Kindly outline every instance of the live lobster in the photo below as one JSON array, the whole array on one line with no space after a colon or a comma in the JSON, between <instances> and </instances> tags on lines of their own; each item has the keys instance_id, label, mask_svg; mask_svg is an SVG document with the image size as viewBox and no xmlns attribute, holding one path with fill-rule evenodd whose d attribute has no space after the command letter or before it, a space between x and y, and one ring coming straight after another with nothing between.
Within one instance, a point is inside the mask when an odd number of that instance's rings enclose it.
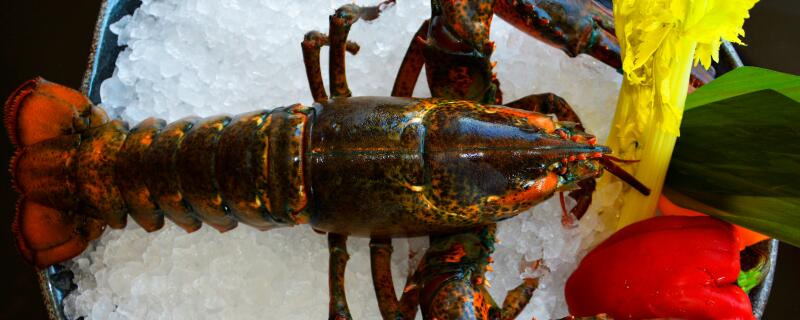
<instances>
[{"instance_id":1,"label":"live lobster","mask_svg":"<svg viewBox=\"0 0 800 320\"><path fill-rule=\"evenodd\" d=\"M72 90L38 79L22 85L6 103L6 126L17 150L11 165L15 186L21 193L15 225L19 249L28 260L40 267L63 261L80 253L107 225L115 229L125 226L127 213L146 230L159 230L166 217L190 232L204 222L224 232L241 222L262 229L306 223L329 235L331 250L332 315L346 316L343 290L336 292L343 280L346 251L343 245L346 235L369 236L377 244L388 237L456 233L514 216L560 190L571 189L577 182L596 177L605 168L615 169L608 151L572 123L559 122L544 114L462 100L371 97L351 98L344 76L344 52L350 17L344 9L331 17L332 99L321 98L312 106L293 105L271 111L258 111L233 117L187 118L170 124L151 118L129 129L123 121L109 120L103 111ZM320 46L307 45L310 85L319 89L312 52Z\"/></svg>"}]
</instances>

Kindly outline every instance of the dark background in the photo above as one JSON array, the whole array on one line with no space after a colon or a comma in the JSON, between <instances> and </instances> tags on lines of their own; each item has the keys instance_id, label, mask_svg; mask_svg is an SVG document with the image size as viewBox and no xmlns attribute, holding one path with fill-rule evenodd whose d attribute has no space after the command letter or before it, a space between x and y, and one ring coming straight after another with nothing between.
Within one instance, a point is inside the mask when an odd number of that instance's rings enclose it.
<instances>
[{"instance_id":1,"label":"dark background","mask_svg":"<svg viewBox=\"0 0 800 320\"><path fill-rule=\"evenodd\" d=\"M2 63L0 89L0 99L4 99L21 83L40 74L49 80L79 89L88 58L100 1L72 1L54 0L16 1L4 0L0 11L2 28ZM790 0L762 0L751 12L751 17L745 24L747 47L737 47L745 64L764 67L800 76L800 1ZM0 262L2 295L0 299L0 319L46 319L46 314L33 269L20 259L13 244L10 228L16 194L10 188L8 171L0 170L0 227ZM775 285L765 314L765 319L788 319L800 316L800 305L797 294L800 287L800 249L781 243ZM4 128L0 136L0 167L7 167L12 151Z\"/></svg>"}]
</instances>

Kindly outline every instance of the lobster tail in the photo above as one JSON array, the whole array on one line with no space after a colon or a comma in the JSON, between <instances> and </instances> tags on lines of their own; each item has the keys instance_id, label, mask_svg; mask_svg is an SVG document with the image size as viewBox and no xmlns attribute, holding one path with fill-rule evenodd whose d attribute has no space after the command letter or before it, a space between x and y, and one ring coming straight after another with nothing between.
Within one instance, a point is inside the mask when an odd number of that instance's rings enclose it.
<instances>
[{"instance_id":1,"label":"lobster tail","mask_svg":"<svg viewBox=\"0 0 800 320\"><path fill-rule=\"evenodd\" d=\"M16 150L12 159L10 170L14 187L22 194L17 206L13 229L19 250L28 261L38 267L43 267L69 259L81 253L91 240L99 236L105 227L103 220L95 217L79 215L62 208L72 208L76 206L74 170L81 132L108 122L104 111L94 106L78 92L37 78L23 84L10 97L5 105L5 125Z\"/></svg>"},{"instance_id":2,"label":"lobster tail","mask_svg":"<svg viewBox=\"0 0 800 320\"><path fill-rule=\"evenodd\" d=\"M308 119L313 110L299 105L254 112L233 117L185 118L169 124L163 120L150 118L130 129L125 122L108 119L105 112L76 91L38 78L25 83L11 95L5 106L5 125L16 148L10 167L14 187L21 193L15 218L14 231L20 251L27 260L39 268L67 260L81 253L106 227L124 228L128 214L147 231L159 230L167 217L188 232L196 231L204 222L222 232L232 229L240 222L263 230L307 222L307 192L303 161Z\"/></svg>"}]
</instances>

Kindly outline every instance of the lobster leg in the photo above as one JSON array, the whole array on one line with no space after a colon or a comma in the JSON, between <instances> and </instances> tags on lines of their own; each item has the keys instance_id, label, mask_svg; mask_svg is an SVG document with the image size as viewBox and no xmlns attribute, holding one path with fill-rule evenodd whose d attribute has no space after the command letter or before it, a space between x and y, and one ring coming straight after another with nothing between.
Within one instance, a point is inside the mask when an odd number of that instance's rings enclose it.
<instances>
[{"instance_id":1,"label":"lobster leg","mask_svg":"<svg viewBox=\"0 0 800 320\"><path fill-rule=\"evenodd\" d=\"M346 299L344 281L346 264L349 259L349 255L347 252L346 244L347 236L339 234L329 233L328 236L329 251L330 255L329 262L329 295L330 299L329 306L329 319L352 319Z\"/></svg>"},{"instance_id":2,"label":"lobster leg","mask_svg":"<svg viewBox=\"0 0 800 320\"><path fill-rule=\"evenodd\" d=\"M397 74L391 94L393 96L410 97L413 93L416 83L425 61L423 53L424 42L427 36L429 25L429 20L425 20L422 24L414 36L405 55Z\"/></svg>"},{"instance_id":3,"label":"lobster leg","mask_svg":"<svg viewBox=\"0 0 800 320\"><path fill-rule=\"evenodd\" d=\"M328 97L325 90L320 68L320 51L321 47L328 44L328 37L325 35L317 31L310 31L305 36L301 45L306 73L312 96L315 102L327 101Z\"/></svg>"},{"instance_id":4,"label":"lobster leg","mask_svg":"<svg viewBox=\"0 0 800 320\"><path fill-rule=\"evenodd\" d=\"M492 270L490 266L492 260L490 256L494 250L496 224L492 224L466 232L442 236L431 236L431 246L426 253L415 276L415 280L420 288L420 304L424 319L513 319L518 316L530 300L539 283L537 278L527 278L517 287L509 291L501 308L497 305L488 290L489 284L485 278L485 272Z\"/></svg>"},{"instance_id":5,"label":"lobster leg","mask_svg":"<svg viewBox=\"0 0 800 320\"><path fill-rule=\"evenodd\" d=\"M615 35L615 26L612 12L602 4L591 0L496 0L493 8L496 15L513 25L518 29L536 38L564 51L570 56L574 56L584 53L592 56L610 66L620 70L622 65L618 40ZM692 69L690 85L691 91L714 79L714 69L707 70L699 66Z\"/></svg>"},{"instance_id":6,"label":"lobster leg","mask_svg":"<svg viewBox=\"0 0 800 320\"><path fill-rule=\"evenodd\" d=\"M596 188L596 183L595 179L587 179L582 181L578 182L579 189L570 192L568 195L572 198L576 200L576 205L570 210L570 214L576 218L576 219L580 219L587 211L592 201L592 194ZM565 217L566 221L570 221L571 217ZM569 225L570 223L564 223Z\"/></svg>"},{"instance_id":7,"label":"lobster leg","mask_svg":"<svg viewBox=\"0 0 800 320\"><path fill-rule=\"evenodd\" d=\"M570 121L576 123L576 128L582 131L585 131L577 114L567 102L562 98L552 93L544 93L542 94L537 94L529 95L514 101L505 104L505 106L514 108L546 114L555 114L559 121Z\"/></svg>"},{"instance_id":8,"label":"lobster leg","mask_svg":"<svg viewBox=\"0 0 800 320\"><path fill-rule=\"evenodd\" d=\"M535 290L537 289L539 282L538 278L527 278L517 287L508 291L501 310L501 319L506 320L510 320L515 319L529 302Z\"/></svg>"},{"instance_id":9,"label":"lobster leg","mask_svg":"<svg viewBox=\"0 0 800 320\"><path fill-rule=\"evenodd\" d=\"M329 44L329 40L328 36L317 31L310 31L305 35L304 40L301 44L307 77L312 96L315 102L320 102L328 99L323 82L320 67L320 48ZM347 41L345 44L345 50L351 54L356 55L361 48L355 42Z\"/></svg>"},{"instance_id":10,"label":"lobster leg","mask_svg":"<svg viewBox=\"0 0 800 320\"><path fill-rule=\"evenodd\" d=\"M614 33L613 15L610 11L594 1L588 0L581 1L575 0L497 0L494 5L494 13L520 30L557 48L561 49L570 56L576 56L583 53L590 55L612 67L620 69L621 65L619 44Z\"/></svg>"},{"instance_id":11,"label":"lobster leg","mask_svg":"<svg viewBox=\"0 0 800 320\"><path fill-rule=\"evenodd\" d=\"M334 97L347 97L351 96L351 92L346 81L344 45L351 26L359 17L358 12L360 8L354 4L348 4L337 9L335 13L329 17L330 25L329 30L330 34L329 67L329 76L331 95Z\"/></svg>"},{"instance_id":12,"label":"lobster leg","mask_svg":"<svg viewBox=\"0 0 800 320\"><path fill-rule=\"evenodd\" d=\"M412 319L416 316L418 300L418 289L412 282L412 275L409 275L406 286L399 301L396 296L391 271L391 256L393 249L390 238L372 238L370 244L370 253L373 282L374 287L378 301L380 311L383 319Z\"/></svg>"},{"instance_id":13,"label":"lobster leg","mask_svg":"<svg viewBox=\"0 0 800 320\"><path fill-rule=\"evenodd\" d=\"M477 289L470 283L469 279L459 279L457 275L452 275L451 278L445 280L430 297L430 302L423 305L423 319L489 319L489 312L492 308L486 303L484 294L485 290Z\"/></svg>"},{"instance_id":14,"label":"lobster leg","mask_svg":"<svg viewBox=\"0 0 800 320\"><path fill-rule=\"evenodd\" d=\"M330 57L329 61L330 83L331 96L336 97L349 97L352 95L347 83L345 68L345 55L347 39L351 26L360 19L368 21L374 20L379 16L381 11L394 4L394 0L387 0L375 6L367 7L363 7L353 4L344 5L336 10L334 14L329 17Z\"/></svg>"},{"instance_id":15,"label":"lobster leg","mask_svg":"<svg viewBox=\"0 0 800 320\"><path fill-rule=\"evenodd\" d=\"M536 94L527 96L506 104L506 106L515 108L547 114L555 114L560 121L569 121L574 122L577 129L584 131L581 121L577 114L567 102L563 98L551 93L546 93L542 94ZM596 183L594 179L585 179L578 183L579 189L570 192L569 196L577 201L576 205L570 210L570 214L579 220L586 212L592 200L592 194L596 188ZM572 220L571 216L563 216L566 225L570 225Z\"/></svg>"},{"instance_id":16,"label":"lobster leg","mask_svg":"<svg viewBox=\"0 0 800 320\"><path fill-rule=\"evenodd\" d=\"M481 103L498 104L501 99L497 86L490 57L494 49L494 44L488 39L493 12L491 0L454 1L432 0L432 12L427 35L424 39L416 38L425 42L422 46L425 59L425 70L429 87L433 96L439 98L461 99L477 101Z\"/></svg>"},{"instance_id":17,"label":"lobster leg","mask_svg":"<svg viewBox=\"0 0 800 320\"><path fill-rule=\"evenodd\" d=\"M502 308L498 308L494 302L486 286L475 286L463 281L458 281L451 277L439 290L434 298L436 302L431 304L424 319L494 319L511 320L516 319L529 302L538 284L538 279L525 279L522 284L508 292Z\"/></svg>"},{"instance_id":18,"label":"lobster leg","mask_svg":"<svg viewBox=\"0 0 800 320\"><path fill-rule=\"evenodd\" d=\"M438 319L442 318L447 319L453 318L462 319L494 319L511 320L516 319L529 302L539 283L538 278L530 278L524 279L522 284L508 292L501 309L498 307L485 285L470 285L469 283L451 278L442 287L437 294L436 301L428 311L425 318ZM451 297L445 295L455 288L456 294Z\"/></svg>"}]
</instances>

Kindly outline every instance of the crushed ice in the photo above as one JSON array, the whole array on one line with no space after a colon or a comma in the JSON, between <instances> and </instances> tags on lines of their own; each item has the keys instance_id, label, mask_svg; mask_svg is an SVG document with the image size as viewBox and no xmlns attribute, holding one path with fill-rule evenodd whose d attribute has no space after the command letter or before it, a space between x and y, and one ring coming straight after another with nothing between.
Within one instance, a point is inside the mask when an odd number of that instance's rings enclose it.
<instances>
[{"instance_id":1,"label":"crushed ice","mask_svg":"<svg viewBox=\"0 0 800 320\"><path fill-rule=\"evenodd\" d=\"M96 245L71 263L79 289L65 298L66 311L70 318L109 319L300 319L323 318L327 315L327 239L304 226L263 232L244 226L221 235L208 226L190 235L171 224L150 235L131 222L127 229L106 232ZM289 0L144 0L141 7L131 16L124 17L110 28L127 48L119 57L113 77L102 83L101 95L104 106L131 123L153 115L172 121L188 115L234 114L257 109L311 102L302 62L300 43L305 32L315 29L327 32L328 14L350 0L337 0L315 5ZM520 319L550 319L567 315L562 286L589 245L609 232L603 229L598 213L612 214L620 184L598 191L595 202L577 228L561 228L558 201L551 200L515 218L500 223L493 273L489 275L495 300L502 301L506 291L518 285L522 276L542 276L541 285ZM500 19L495 19L491 36L498 46L494 57L506 102L533 93L554 92L569 101L598 138L607 136L621 79L615 71L585 56L570 58L514 29ZM356 23L349 38L362 46L362 52L347 59L348 80L355 95L388 95L396 72L414 32L431 11L426 0L401 1L373 23ZM368 239L351 238L348 243L351 256L346 275L347 296L354 319L378 319L379 315L370 277ZM409 246L418 250L426 245L425 239L394 239L393 268L396 286L401 286L410 268L406 256ZM423 76L414 96L430 96ZM322 64L327 67L327 52L323 49ZM542 259L541 265L533 269L534 262Z\"/></svg>"}]
</instances>

